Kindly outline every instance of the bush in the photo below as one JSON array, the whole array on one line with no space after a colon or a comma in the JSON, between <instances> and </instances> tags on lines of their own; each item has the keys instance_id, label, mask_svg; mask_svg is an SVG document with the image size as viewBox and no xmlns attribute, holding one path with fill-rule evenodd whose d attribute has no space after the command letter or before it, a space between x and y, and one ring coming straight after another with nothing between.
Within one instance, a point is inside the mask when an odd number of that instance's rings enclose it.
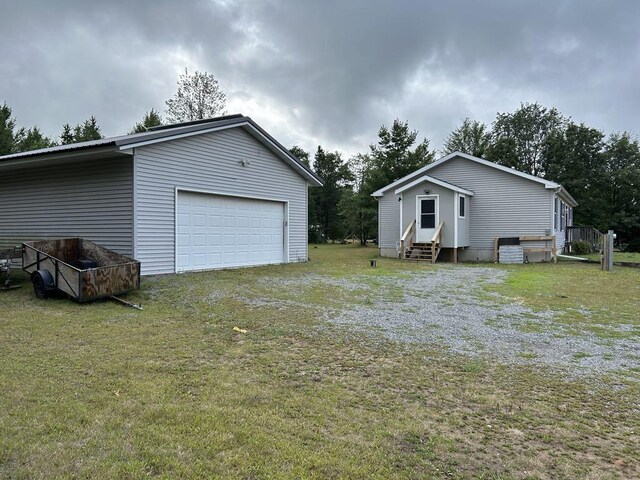
<instances>
[{"instance_id":1,"label":"bush","mask_svg":"<svg viewBox=\"0 0 640 480\"><path fill-rule=\"evenodd\" d=\"M592 253L592 248L591 244L585 241L577 241L579 242L574 242L572 245L572 249L573 253L580 255L584 255Z\"/></svg>"},{"instance_id":2,"label":"bush","mask_svg":"<svg viewBox=\"0 0 640 480\"><path fill-rule=\"evenodd\" d=\"M636 237L631 239L625 249L626 252L640 252L640 237Z\"/></svg>"},{"instance_id":3,"label":"bush","mask_svg":"<svg viewBox=\"0 0 640 480\"><path fill-rule=\"evenodd\" d=\"M326 238L322 234L320 231L316 230L309 229L308 234L308 242L314 244L322 244L327 243Z\"/></svg>"}]
</instances>

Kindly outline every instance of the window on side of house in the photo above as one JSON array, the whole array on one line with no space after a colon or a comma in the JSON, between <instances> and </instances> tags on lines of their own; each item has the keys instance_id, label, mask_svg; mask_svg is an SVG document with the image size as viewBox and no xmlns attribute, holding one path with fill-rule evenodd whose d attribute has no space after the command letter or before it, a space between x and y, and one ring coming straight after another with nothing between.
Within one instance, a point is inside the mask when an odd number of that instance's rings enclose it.
<instances>
[{"instance_id":1,"label":"window on side of house","mask_svg":"<svg viewBox=\"0 0 640 480\"><path fill-rule=\"evenodd\" d=\"M558 198L554 196L554 230L558 231L559 229L559 225Z\"/></svg>"},{"instance_id":2,"label":"window on side of house","mask_svg":"<svg viewBox=\"0 0 640 480\"><path fill-rule=\"evenodd\" d=\"M459 218L466 218L466 198L464 195L460 195L459 198Z\"/></svg>"},{"instance_id":3,"label":"window on side of house","mask_svg":"<svg viewBox=\"0 0 640 480\"><path fill-rule=\"evenodd\" d=\"M561 215L560 222L560 231L564 231L566 223L566 205L564 202L560 202L560 211Z\"/></svg>"},{"instance_id":4,"label":"window on side of house","mask_svg":"<svg viewBox=\"0 0 640 480\"><path fill-rule=\"evenodd\" d=\"M567 227L572 227L573 225L573 209L572 207L568 207L567 223Z\"/></svg>"}]
</instances>

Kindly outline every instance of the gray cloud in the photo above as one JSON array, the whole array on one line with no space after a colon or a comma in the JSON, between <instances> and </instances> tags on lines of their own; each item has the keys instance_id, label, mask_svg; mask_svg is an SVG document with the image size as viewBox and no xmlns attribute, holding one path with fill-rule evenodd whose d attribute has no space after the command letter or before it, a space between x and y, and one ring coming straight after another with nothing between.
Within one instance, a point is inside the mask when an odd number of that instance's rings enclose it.
<instances>
[{"instance_id":1,"label":"gray cloud","mask_svg":"<svg viewBox=\"0 0 640 480\"><path fill-rule=\"evenodd\" d=\"M107 135L127 131L149 108L164 109L164 101L174 93L177 76L185 66L215 73L229 98L229 109L250 115L286 145L298 144L310 150L318 144L350 154L366 150L381 124L389 124L395 117L406 119L438 148L448 132L467 116L491 123L497 111L512 111L523 101L537 101L605 131L638 130L640 59L639 3L632 1L607 2L578 0L554 2L494 1L485 2L341 1L220 1L186 2L170 1L50 2L9 1L0 17L0 99L8 102L21 125L37 124L49 134L58 135L63 122L77 123L95 114Z\"/></svg>"}]
</instances>

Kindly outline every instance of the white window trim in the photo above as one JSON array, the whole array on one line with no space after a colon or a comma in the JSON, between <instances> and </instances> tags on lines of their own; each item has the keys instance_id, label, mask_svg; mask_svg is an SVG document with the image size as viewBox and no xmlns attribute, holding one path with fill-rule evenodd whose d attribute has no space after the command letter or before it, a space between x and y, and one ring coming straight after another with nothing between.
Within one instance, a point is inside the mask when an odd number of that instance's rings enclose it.
<instances>
[{"instance_id":1,"label":"white window trim","mask_svg":"<svg viewBox=\"0 0 640 480\"><path fill-rule=\"evenodd\" d=\"M466 219L467 205L466 196L462 194L459 194L457 202L458 204L458 218L462 219ZM460 199L464 199L464 215L460 215Z\"/></svg>"},{"instance_id":2,"label":"white window trim","mask_svg":"<svg viewBox=\"0 0 640 480\"><path fill-rule=\"evenodd\" d=\"M440 194L422 194L420 195L416 195L415 199L416 205L415 215L416 219L416 242L420 243L419 242L418 237L420 228L418 225L418 218L421 212L420 205L420 200L426 198L435 198L436 202L435 207L435 222L434 229L437 229L439 224L440 218Z\"/></svg>"}]
</instances>

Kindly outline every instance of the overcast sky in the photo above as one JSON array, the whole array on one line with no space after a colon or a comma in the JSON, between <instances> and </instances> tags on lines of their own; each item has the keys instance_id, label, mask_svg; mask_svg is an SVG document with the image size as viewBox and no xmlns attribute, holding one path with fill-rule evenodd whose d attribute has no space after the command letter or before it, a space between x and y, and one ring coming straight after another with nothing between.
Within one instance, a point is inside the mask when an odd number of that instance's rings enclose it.
<instances>
[{"instance_id":1,"label":"overcast sky","mask_svg":"<svg viewBox=\"0 0 640 480\"><path fill-rule=\"evenodd\" d=\"M380 126L401 118L439 149L446 135L466 116L490 123L498 112L514 111L522 101L557 107L564 115L606 131L640 131L640 1L606 1L496 1L261 0L151 1L54 1L4 0L0 1L0 100L10 105L20 126L38 125L47 135L58 136L64 123L76 124L95 114L105 136L126 133L151 107L164 113L164 101L175 93L177 76L186 68L214 73L228 97L228 112L249 115L286 146L297 144L310 151L318 145L349 154L367 151Z\"/></svg>"}]
</instances>

